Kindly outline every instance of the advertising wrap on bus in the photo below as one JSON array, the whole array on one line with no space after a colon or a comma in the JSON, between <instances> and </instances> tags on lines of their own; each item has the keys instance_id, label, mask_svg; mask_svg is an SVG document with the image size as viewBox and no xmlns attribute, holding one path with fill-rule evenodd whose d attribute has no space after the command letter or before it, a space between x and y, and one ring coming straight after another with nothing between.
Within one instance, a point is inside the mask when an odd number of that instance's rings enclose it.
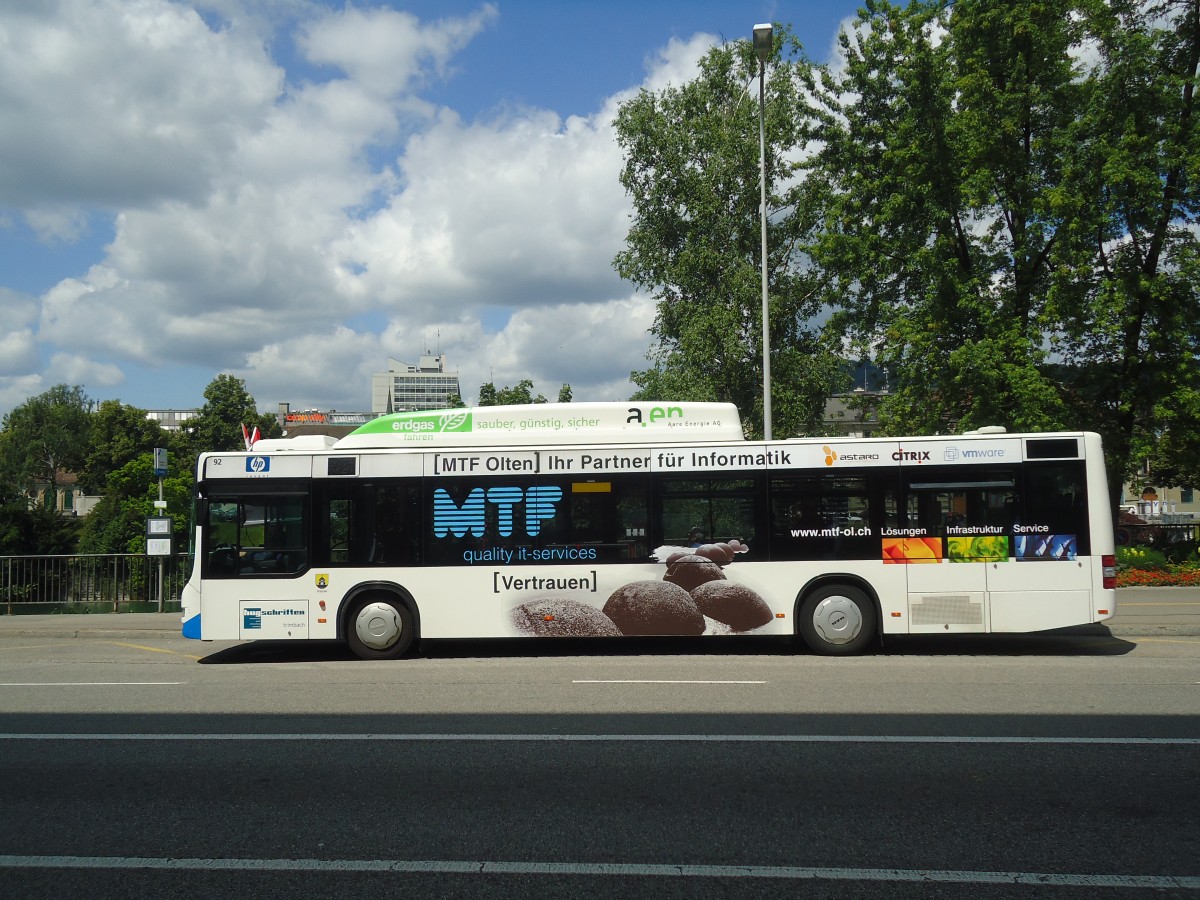
<instances>
[{"instance_id":1,"label":"advertising wrap on bus","mask_svg":"<svg viewBox=\"0 0 1200 900\"><path fill-rule=\"evenodd\" d=\"M859 653L885 634L1032 631L1100 621L1114 614L1113 541L1099 437L1088 433L749 442L728 437L739 420L732 406L680 403L644 408L627 404L567 404L458 410L387 417L322 450L278 441L246 453L204 454L199 465L196 566L185 592L185 634L203 639L344 639L363 658L389 658L404 653L417 638L792 635L822 654ZM412 432L434 436L415 447L402 437Z\"/></svg>"},{"instance_id":2,"label":"advertising wrap on bus","mask_svg":"<svg viewBox=\"0 0 1200 900\"><path fill-rule=\"evenodd\" d=\"M715 403L637 404L568 403L483 407L469 409L394 413L369 422L338 442L341 449L392 447L420 444L460 446L525 443L532 439L541 444L643 440L742 440L741 420L733 406Z\"/></svg>"}]
</instances>

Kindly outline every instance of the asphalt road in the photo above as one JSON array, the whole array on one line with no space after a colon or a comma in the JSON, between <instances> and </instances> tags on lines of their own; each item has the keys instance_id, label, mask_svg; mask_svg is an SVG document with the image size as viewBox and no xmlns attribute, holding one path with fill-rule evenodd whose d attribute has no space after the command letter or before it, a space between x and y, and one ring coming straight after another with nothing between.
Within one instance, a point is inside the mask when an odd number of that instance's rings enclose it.
<instances>
[{"instance_id":1,"label":"asphalt road","mask_svg":"<svg viewBox=\"0 0 1200 900\"><path fill-rule=\"evenodd\" d=\"M140 636L97 626L77 631L78 640L0 629L0 897L187 897L506 896L517 897L1200 897L1200 636L1155 633L1123 637L1101 631L1013 638L891 641L880 654L845 661L806 655L781 642L624 642L616 646L459 642L430 646L415 660L361 663L336 644L199 644L145 630Z\"/></svg>"}]
</instances>

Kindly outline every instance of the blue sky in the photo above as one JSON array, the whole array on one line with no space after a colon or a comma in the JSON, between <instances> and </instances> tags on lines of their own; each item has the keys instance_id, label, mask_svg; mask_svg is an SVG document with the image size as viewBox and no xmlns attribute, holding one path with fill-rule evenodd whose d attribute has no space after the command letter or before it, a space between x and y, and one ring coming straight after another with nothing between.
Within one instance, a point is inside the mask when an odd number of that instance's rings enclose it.
<instances>
[{"instance_id":1,"label":"blue sky","mask_svg":"<svg viewBox=\"0 0 1200 900\"><path fill-rule=\"evenodd\" d=\"M566 381L580 400L625 399L630 369L644 368L654 304L611 271L629 219L610 120L623 96L687 79L707 46L747 37L759 21L791 23L813 59L829 60L840 23L854 15L858 2L546 2L542 0L329 3L304 0L39 0L0 7L0 414L57 383L82 384L89 395L150 408L199 406L204 387L222 371L242 377L264 411L288 401L294 408L370 409L370 377L392 357L413 363L425 350L444 351L470 399L484 380L511 385L526 377L551 398Z\"/></svg>"}]
</instances>

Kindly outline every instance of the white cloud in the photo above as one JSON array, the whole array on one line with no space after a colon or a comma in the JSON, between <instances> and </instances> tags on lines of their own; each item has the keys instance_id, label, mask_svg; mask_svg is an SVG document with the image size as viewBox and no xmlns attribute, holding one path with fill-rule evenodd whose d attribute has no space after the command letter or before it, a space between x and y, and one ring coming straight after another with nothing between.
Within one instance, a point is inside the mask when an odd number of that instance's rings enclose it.
<instances>
[{"instance_id":1,"label":"white cloud","mask_svg":"<svg viewBox=\"0 0 1200 900\"><path fill-rule=\"evenodd\" d=\"M0 379L0 405L31 384L81 382L89 391L121 384L123 363L161 372L175 364L241 376L265 410L277 402L350 410L370 408L370 375L385 368L389 356L413 361L435 341L460 374L469 400L484 380L507 386L529 377L551 400L567 381L578 399L622 399L629 395L628 371L644 367L654 306L618 279L610 262L623 245L630 208L618 179L621 157L610 124L623 91L591 115L563 118L548 110L511 108L485 121L464 122L454 111L429 105L419 94L499 13L489 4L466 16L427 21L386 9L309 9L294 34L296 46L323 79L288 77L267 52L270 42L234 0L209 0L204 8L228 17L216 28L186 5L158 0L60 0L28 13L0 13L0 204L19 209L46 232L69 237L85 224L75 209L113 209L115 234L102 259L38 297L41 310L3 334L8 376ZM648 88L684 82L714 38L700 35L688 41L673 40L649 62ZM37 341L52 362L52 377L34 374ZM291 15L301 5L281 0L267 12ZM11 61L14 47L26 55L28 67Z\"/></svg>"},{"instance_id":2,"label":"white cloud","mask_svg":"<svg viewBox=\"0 0 1200 900\"><path fill-rule=\"evenodd\" d=\"M335 248L341 259L362 269L359 289L391 307L434 302L439 310L487 305L520 306L577 298L596 299L624 291L610 265L625 236L627 206L617 178L621 158L608 122L574 117L563 123L551 112L523 111L518 117L467 126L450 114L408 143L401 166L403 191L394 195L389 206L354 226Z\"/></svg>"},{"instance_id":3,"label":"white cloud","mask_svg":"<svg viewBox=\"0 0 1200 900\"><path fill-rule=\"evenodd\" d=\"M38 305L35 298L0 286L0 411L7 411L43 390L41 376L35 372L39 367L39 358L35 328L38 318Z\"/></svg>"},{"instance_id":4,"label":"white cloud","mask_svg":"<svg viewBox=\"0 0 1200 900\"><path fill-rule=\"evenodd\" d=\"M571 383L576 400L625 400L631 391L627 376L633 370L646 368L647 331L654 318L654 303L647 298L634 296L601 304L568 303L517 312L503 331L484 340L482 358L489 364L486 372L476 363L464 373L472 376L464 391L490 379L499 386L512 386L525 377L534 381L536 390L554 401L561 383Z\"/></svg>"},{"instance_id":5,"label":"white cloud","mask_svg":"<svg viewBox=\"0 0 1200 900\"><path fill-rule=\"evenodd\" d=\"M476 14L463 18L443 20L425 25L415 15L388 9L362 9L351 7L312 23L301 31L299 42L310 61L338 67L364 89L382 96L397 94L425 78L425 68L431 64L436 72L443 73L449 60L497 16L495 5L485 4Z\"/></svg>"},{"instance_id":6,"label":"white cloud","mask_svg":"<svg viewBox=\"0 0 1200 900\"><path fill-rule=\"evenodd\" d=\"M262 46L234 31L213 32L188 6L156 0L61 0L8 6L0 24L0 203L35 212L71 206L120 207L149 204L164 197L202 198L240 134L267 111L280 90L283 72L268 59Z\"/></svg>"},{"instance_id":7,"label":"white cloud","mask_svg":"<svg viewBox=\"0 0 1200 900\"><path fill-rule=\"evenodd\" d=\"M646 62L648 74L642 86L651 91L660 91L669 86L679 87L694 77L701 59L709 49L720 42L716 36L699 33L686 40L671 38L665 47L649 57Z\"/></svg>"},{"instance_id":8,"label":"white cloud","mask_svg":"<svg viewBox=\"0 0 1200 900\"><path fill-rule=\"evenodd\" d=\"M125 378L121 369L114 365L99 363L86 357L62 353L52 356L49 368L55 373L56 383L73 385L77 384L105 388L124 383Z\"/></svg>"}]
</instances>

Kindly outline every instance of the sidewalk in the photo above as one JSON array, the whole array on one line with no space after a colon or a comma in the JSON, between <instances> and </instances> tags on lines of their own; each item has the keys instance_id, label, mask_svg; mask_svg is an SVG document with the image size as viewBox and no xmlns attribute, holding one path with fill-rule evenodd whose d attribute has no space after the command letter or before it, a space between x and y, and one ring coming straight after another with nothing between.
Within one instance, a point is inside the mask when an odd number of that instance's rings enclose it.
<instances>
[{"instance_id":1,"label":"sidewalk","mask_svg":"<svg viewBox=\"0 0 1200 900\"><path fill-rule=\"evenodd\" d=\"M109 613L46 615L0 615L0 638L75 638L143 640L181 638L181 614L177 611L165 613Z\"/></svg>"},{"instance_id":2,"label":"sidewalk","mask_svg":"<svg viewBox=\"0 0 1200 900\"><path fill-rule=\"evenodd\" d=\"M181 614L177 612L163 613L104 613L81 615L0 615L0 638L80 638L138 640L181 638ZM1102 624L1079 626L1080 633L1102 633L1105 628L1114 636L1125 637L1173 635L1200 636L1200 588L1119 588L1117 616Z\"/></svg>"}]
</instances>

